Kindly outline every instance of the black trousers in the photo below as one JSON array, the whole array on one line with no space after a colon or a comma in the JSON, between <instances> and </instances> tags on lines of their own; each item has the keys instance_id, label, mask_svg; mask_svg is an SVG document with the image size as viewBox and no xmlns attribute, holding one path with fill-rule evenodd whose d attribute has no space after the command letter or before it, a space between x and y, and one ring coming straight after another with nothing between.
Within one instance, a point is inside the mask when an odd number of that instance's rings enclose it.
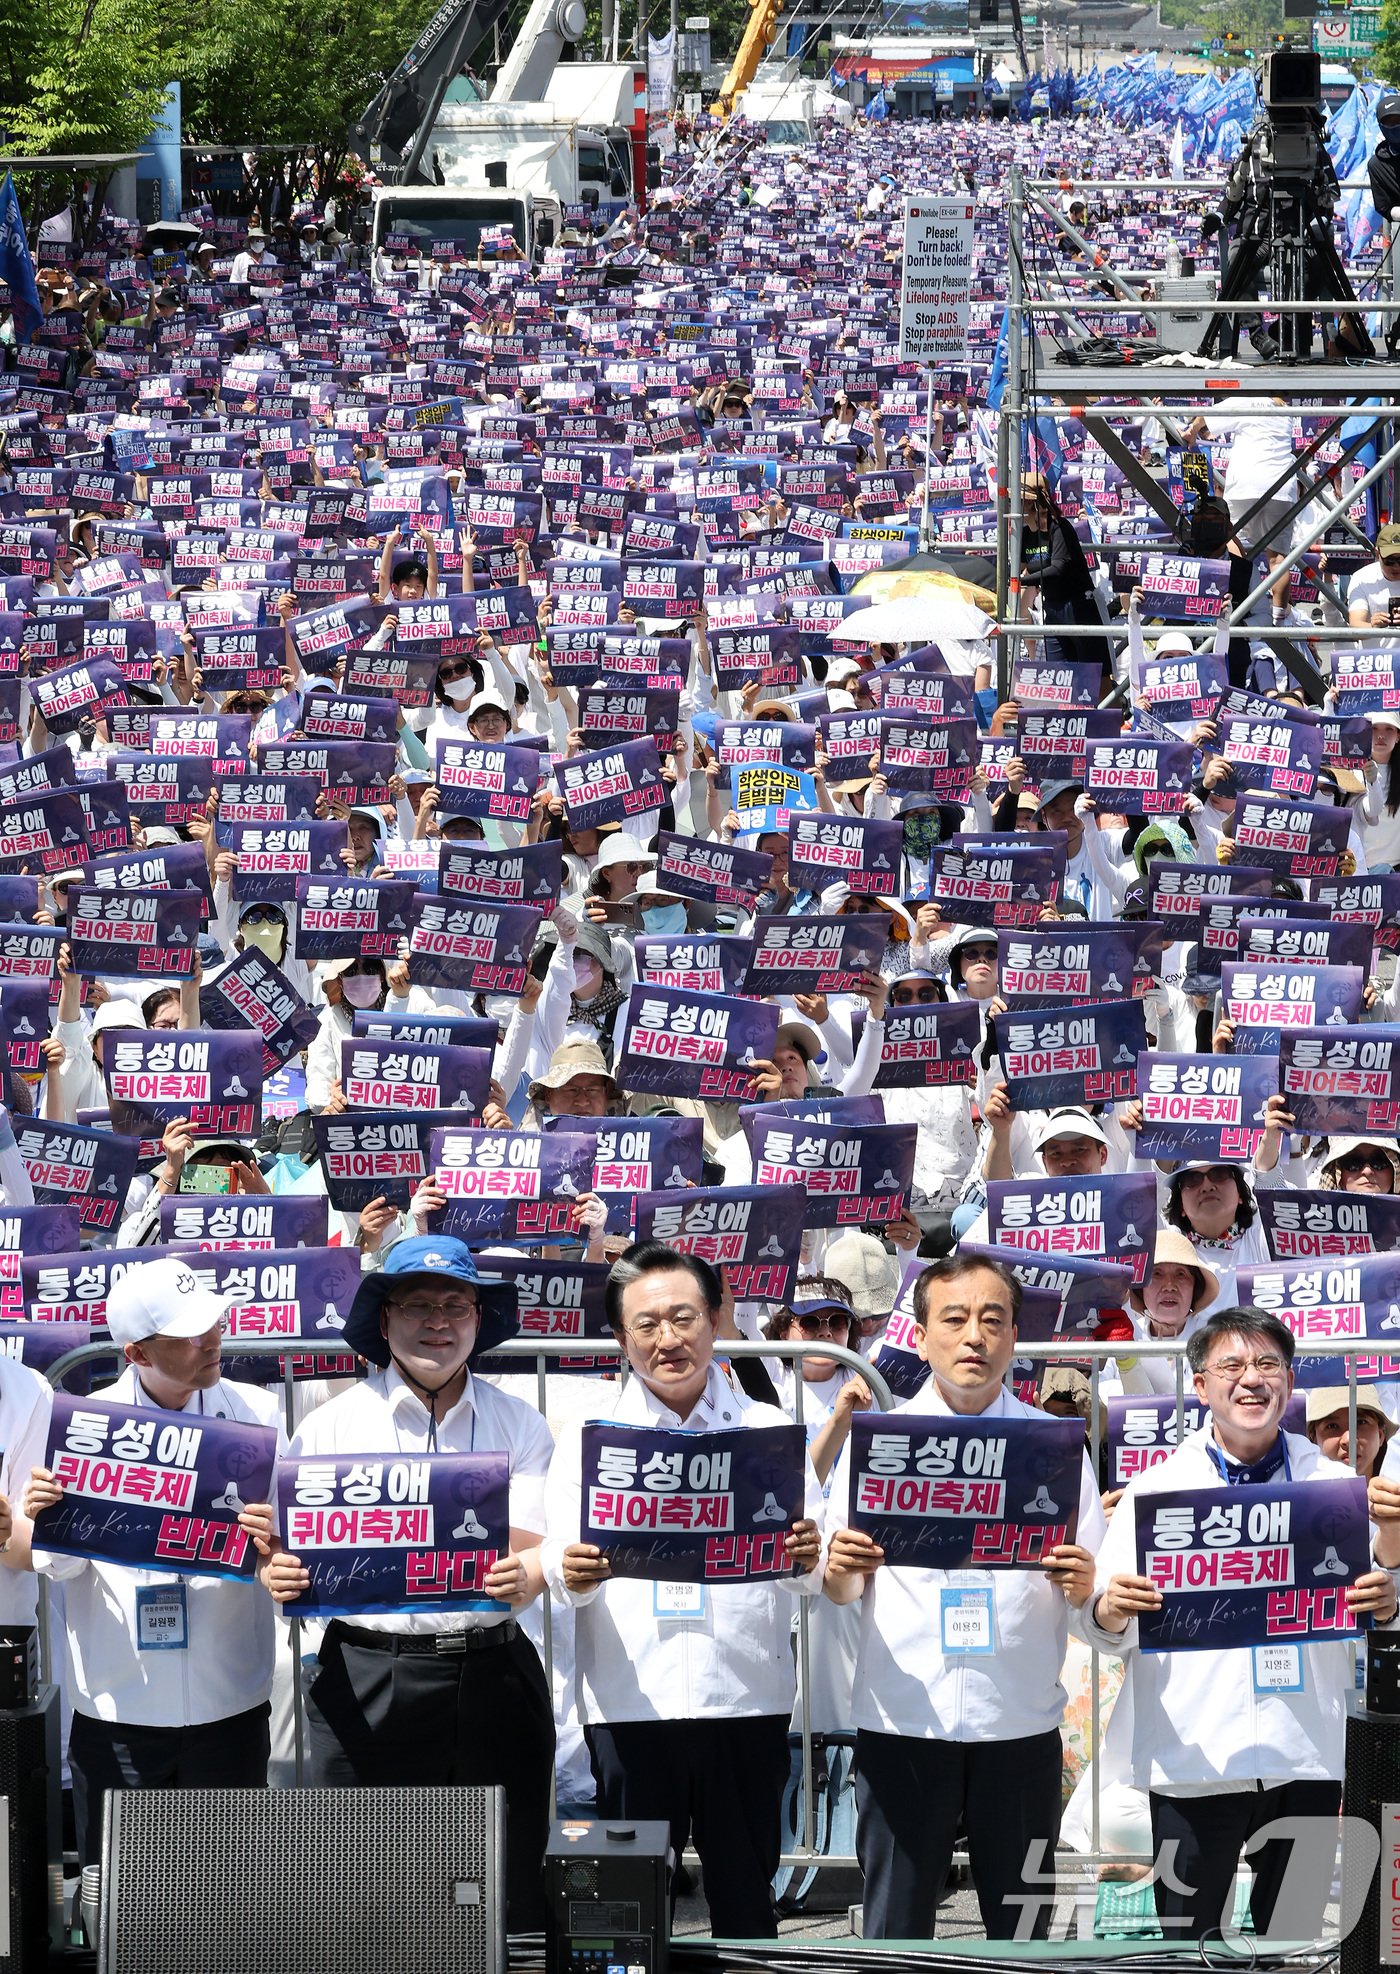
<instances>
[{"instance_id":1,"label":"black trousers","mask_svg":"<svg viewBox=\"0 0 1400 1974\"><path fill-rule=\"evenodd\" d=\"M677 1859L692 1836L702 1862L712 1935L718 1938L767 1939L778 1935L770 1886L781 1856L781 1805L789 1770L787 1716L628 1722L591 1725L587 1730L601 1817L667 1821Z\"/></svg>"},{"instance_id":2,"label":"black trousers","mask_svg":"<svg viewBox=\"0 0 1400 1974\"><path fill-rule=\"evenodd\" d=\"M1270 1841L1249 1856L1255 1874L1251 1895L1251 1914L1256 1935L1309 1940L1320 1936L1331 1884L1341 1800L1340 1782L1299 1781L1273 1788L1188 1797L1150 1794L1157 1913L1166 1941L1195 1938L1229 1923L1233 1905L1233 1885L1243 1846L1258 1831L1281 1818L1317 1819L1317 1826L1296 1838Z\"/></svg>"},{"instance_id":3,"label":"black trousers","mask_svg":"<svg viewBox=\"0 0 1400 1974\"><path fill-rule=\"evenodd\" d=\"M539 1656L523 1632L479 1651L439 1654L368 1648L346 1637L346 1627L334 1621L327 1628L306 1707L311 1775L315 1786L503 1786L506 1792L508 1929L516 1933L543 1928L542 1861L548 1836L555 1739L552 1703ZM398 1634L379 1634L392 1648L402 1645Z\"/></svg>"},{"instance_id":4,"label":"black trousers","mask_svg":"<svg viewBox=\"0 0 1400 1974\"><path fill-rule=\"evenodd\" d=\"M985 1931L988 1939L1046 1938L1053 1900L1053 1854L1061 1819L1061 1739L1058 1731L1002 1741L965 1743L861 1731L857 1734L855 1756L858 1855L864 1877L863 1937L878 1939L932 1939L935 1935L937 1910L961 1820Z\"/></svg>"},{"instance_id":5,"label":"black trousers","mask_svg":"<svg viewBox=\"0 0 1400 1974\"><path fill-rule=\"evenodd\" d=\"M101 1862L104 1797L111 1791L141 1788L195 1788L266 1787L270 1746L270 1703L222 1720L185 1727L157 1727L106 1722L76 1711L72 1718L69 1755L78 1850L83 1865Z\"/></svg>"}]
</instances>

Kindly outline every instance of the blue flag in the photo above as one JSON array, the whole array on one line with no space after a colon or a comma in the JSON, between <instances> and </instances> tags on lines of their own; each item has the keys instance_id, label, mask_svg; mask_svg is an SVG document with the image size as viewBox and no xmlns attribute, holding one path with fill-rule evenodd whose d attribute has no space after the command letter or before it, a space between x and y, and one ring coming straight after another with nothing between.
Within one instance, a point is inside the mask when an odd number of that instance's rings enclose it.
<instances>
[{"instance_id":1,"label":"blue flag","mask_svg":"<svg viewBox=\"0 0 1400 1974\"><path fill-rule=\"evenodd\" d=\"M31 341L42 320L42 310L38 294L33 263L11 174L7 171L0 192L0 276L9 288L14 317L17 342Z\"/></svg>"},{"instance_id":2,"label":"blue flag","mask_svg":"<svg viewBox=\"0 0 1400 1974\"><path fill-rule=\"evenodd\" d=\"M888 108L884 90L882 86L866 107L866 113L867 121L881 121L886 119L888 115Z\"/></svg>"}]
</instances>

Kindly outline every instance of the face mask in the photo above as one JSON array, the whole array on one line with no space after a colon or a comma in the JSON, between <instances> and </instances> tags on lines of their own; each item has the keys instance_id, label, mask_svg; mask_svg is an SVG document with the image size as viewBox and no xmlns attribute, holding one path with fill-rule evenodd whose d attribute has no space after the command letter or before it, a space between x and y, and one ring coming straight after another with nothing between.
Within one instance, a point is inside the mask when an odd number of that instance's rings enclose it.
<instances>
[{"instance_id":1,"label":"face mask","mask_svg":"<svg viewBox=\"0 0 1400 1974\"><path fill-rule=\"evenodd\" d=\"M245 949L252 946L264 953L274 964L280 962L285 938L285 928L280 924L272 922L259 922L244 925L241 930L241 938Z\"/></svg>"},{"instance_id":2,"label":"face mask","mask_svg":"<svg viewBox=\"0 0 1400 1974\"><path fill-rule=\"evenodd\" d=\"M643 925L648 933L665 934L679 934L685 932L687 925L686 906L678 903L642 910Z\"/></svg>"},{"instance_id":3,"label":"face mask","mask_svg":"<svg viewBox=\"0 0 1400 1974\"><path fill-rule=\"evenodd\" d=\"M924 811L911 814L903 819L903 847L906 854L913 857L926 859L940 840L940 818L937 811Z\"/></svg>"},{"instance_id":4,"label":"face mask","mask_svg":"<svg viewBox=\"0 0 1400 1974\"><path fill-rule=\"evenodd\" d=\"M482 1003L486 1017L496 1022L499 1029L507 1029L518 1004L515 997L503 994L485 994L482 998Z\"/></svg>"},{"instance_id":5,"label":"face mask","mask_svg":"<svg viewBox=\"0 0 1400 1974\"><path fill-rule=\"evenodd\" d=\"M601 983L602 969L598 962L590 956L576 954L574 960L574 990L576 995L589 996L596 992Z\"/></svg>"},{"instance_id":6,"label":"face mask","mask_svg":"<svg viewBox=\"0 0 1400 1974\"><path fill-rule=\"evenodd\" d=\"M365 1009L375 1006L382 990L380 983L376 977L359 975L341 976L341 987L344 998L355 1008Z\"/></svg>"},{"instance_id":7,"label":"face mask","mask_svg":"<svg viewBox=\"0 0 1400 1974\"><path fill-rule=\"evenodd\" d=\"M475 695L475 686L470 677L458 678L443 683L444 693L453 704L460 706L468 704Z\"/></svg>"}]
</instances>

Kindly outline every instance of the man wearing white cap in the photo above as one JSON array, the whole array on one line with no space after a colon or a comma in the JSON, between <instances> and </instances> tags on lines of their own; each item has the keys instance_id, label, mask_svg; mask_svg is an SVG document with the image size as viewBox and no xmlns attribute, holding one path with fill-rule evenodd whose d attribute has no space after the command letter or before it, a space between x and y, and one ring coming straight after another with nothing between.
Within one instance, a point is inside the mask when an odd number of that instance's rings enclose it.
<instances>
[{"instance_id":1,"label":"man wearing white cap","mask_svg":"<svg viewBox=\"0 0 1400 1974\"><path fill-rule=\"evenodd\" d=\"M275 1627L272 1606L257 1583L140 1568L35 1550L31 1566L65 1585L64 1685L74 1708L69 1750L80 1857L84 1864L100 1860L104 1793L124 1788L266 1786ZM129 1270L114 1284L106 1303L108 1328L127 1360L119 1379L92 1396L142 1408L223 1418L280 1429L275 1394L220 1377L224 1308L182 1257L168 1255ZM62 1490L46 1467L37 1465L30 1474L13 1539L22 1561L29 1560L34 1515L62 1498ZM239 1524L257 1536L271 1529L269 1505L248 1504Z\"/></svg>"}]
</instances>

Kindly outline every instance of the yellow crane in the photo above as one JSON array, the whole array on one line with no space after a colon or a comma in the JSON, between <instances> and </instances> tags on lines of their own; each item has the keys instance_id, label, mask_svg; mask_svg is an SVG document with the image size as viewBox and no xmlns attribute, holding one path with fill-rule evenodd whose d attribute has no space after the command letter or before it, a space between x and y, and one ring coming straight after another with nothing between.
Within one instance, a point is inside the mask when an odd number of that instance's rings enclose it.
<instances>
[{"instance_id":1,"label":"yellow crane","mask_svg":"<svg viewBox=\"0 0 1400 1974\"><path fill-rule=\"evenodd\" d=\"M733 112L737 98L753 79L765 55L778 35L778 19L786 0L747 0L752 10L742 39L713 109L725 119Z\"/></svg>"}]
</instances>

